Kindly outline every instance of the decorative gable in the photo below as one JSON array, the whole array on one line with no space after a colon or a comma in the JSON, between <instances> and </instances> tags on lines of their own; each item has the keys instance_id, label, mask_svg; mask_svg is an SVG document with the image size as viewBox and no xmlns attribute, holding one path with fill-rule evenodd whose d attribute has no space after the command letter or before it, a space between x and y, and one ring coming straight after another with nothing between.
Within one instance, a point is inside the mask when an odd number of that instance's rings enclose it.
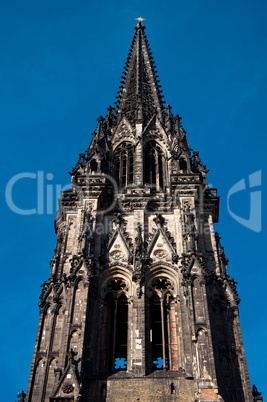
<instances>
[{"instance_id":1,"label":"decorative gable","mask_svg":"<svg viewBox=\"0 0 267 402\"><path fill-rule=\"evenodd\" d=\"M152 259L152 263L164 260L167 262L177 262L178 258L176 250L176 245L173 238L170 233L167 229L165 225L165 219L159 213L154 220L157 225L157 229L154 229L154 234L149 235L151 239L147 249L147 255Z\"/></svg>"},{"instance_id":2,"label":"decorative gable","mask_svg":"<svg viewBox=\"0 0 267 402\"><path fill-rule=\"evenodd\" d=\"M74 401L79 396L80 390L80 386L78 378L78 374L76 368L76 363L74 359L74 352L72 351L69 358L69 363L61 377L57 385L54 393L52 397L50 397L50 402L67 401Z\"/></svg>"},{"instance_id":3,"label":"decorative gable","mask_svg":"<svg viewBox=\"0 0 267 402\"><path fill-rule=\"evenodd\" d=\"M131 255L131 253L128 247L127 243L122 234L118 229L115 234L113 238L108 251L109 253L109 258L110 262L116 262L118 261L127 262Z\"/></svg>"},{"instance_id":4,"label":"decorative gable","mask_svg":"<svg viewBox=\"0 0 267 402\"><path fill-rule=\"evenodd\" d=\"M123 116L120 122L113 133L112 144L115 149L116 147L120 142L125 141L134 141L135 139L133 132L133 129L131 125L125 116Z\"/></svg>"},{"instance_id":5,"label":"decorative gable","mask_svg":"<svg viewBox=\"0 0 267 402\"><path fill-rule=\"evenodd\" d=\"M112 232L111 232L107 248L109 260L110 263L115 263L119 261L123 263L132 262L133 256L133 246L132 241L126 229L126 225L127 223L120 213L118 213L113 221L114 227Z\"/></svg>"}]
</instances>

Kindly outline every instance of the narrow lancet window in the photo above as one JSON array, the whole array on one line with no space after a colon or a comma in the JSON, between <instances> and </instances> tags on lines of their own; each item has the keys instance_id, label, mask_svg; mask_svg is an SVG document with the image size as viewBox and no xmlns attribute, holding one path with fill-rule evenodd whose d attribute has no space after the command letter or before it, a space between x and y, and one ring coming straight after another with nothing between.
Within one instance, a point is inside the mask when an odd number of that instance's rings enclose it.
<instances>
[{"instance_id":1,"label":"narrow lancet window","mask_svg":"<svg viewBox=\"0 0 267 402\"><path fill-rule=\"evenodd\" d=\"M114 299L111 293L108 293L105 298L104 305L103 315L102 334L101 360L101 366L104 371L112 370L113 362L113 344L114 322Z\"/></svg>"},{"instance_id":2,"label":"narrow lancet window","mask_svg":"<svg viewBox=\"0 0 267 402\"><path fill-rule=\"evenodd\" d=\"M123 370L127 369L127 351L128 329L128 302L126 297L123 293L118 299L114 299L113 295L110 292L105 298L103 315L102 338L102 343L101 366L104 371Z\"/></svg>"},{"instance_id":3,"label":"narrow lancet window","mask_svg":"<svg viewBox=\"0 0 267 402\"><path fill-rule=\"evenodd\" d=\"M145 145L144 154L144 178L145 184L150 186L155 191L163 191L164 183L164 157L161 148L157 145L155 141L151 141Z\"/></svg>"},{"instance_id":4,"label":"narrow lancet window","mask_svg":"<svg viewBox=\"0 0 267 402\"><path fill-rule=\"evenodd\" d=\"M127 186L133 184L134 179L133 170L134 162L134 158L133 145L129 142L124 142L118 146L115 151L115 176L119 189Z\"/></svg>"},{"instance_id":5,"label":"narrow lancet window","mask_svg":"<svg viewBox=\"0 0 267 402\"><path fill-rule=\"evenodd\" d=\"M168 316L166 298L160 299L155 293L150 300L150 322L151 326L150 333L150 340L152 348L152 356L153 370L162 369L169 369L169 343Z\"/></svg>"},{"instance_id":6,"label":"narrow lancet window","mask_svg":"<svg viewBox=\"0 0 267 402\"><path fill-rule=\"evenodd\" d=\"M127 340L128 330L127 332L128 326L128 304L127 299L125 295L121 295L118 300L117 303L116 325L115 342L115 356L114 365L115 363L114 369L126 369L127 363Z\"/></svg>"}]
</instances>

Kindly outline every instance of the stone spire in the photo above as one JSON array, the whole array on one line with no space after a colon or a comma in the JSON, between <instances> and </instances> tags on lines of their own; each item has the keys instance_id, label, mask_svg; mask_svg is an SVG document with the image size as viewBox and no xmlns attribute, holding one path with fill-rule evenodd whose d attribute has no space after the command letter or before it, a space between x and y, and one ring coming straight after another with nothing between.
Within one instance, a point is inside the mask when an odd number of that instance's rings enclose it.
<instances>
[{"instance_id":1,"label":"stone spire","mask_svg":"<svg viewBox=\"0 0 267 402\"><path fill-rule=\"evenodd\" d=\"M71 173L72 179L71 189L62 191L55 223L57 242L52 260L50 277L42 286L39 305L40 317L27 393L26 402L101 401L129 400L178 402L211 401L244 402L263 401L255 385L252 394L239 321L238 308L239 300L234 279L228 275L227 261L218 233L214 233L214 223L218 221L219 199L216 189L207 187L206 170L197 152L192 153L179 115L174 115L169 105L164 108L159 83L143 25L140 16L128 58L115 112L110 105L104 118L101 114L86 156L83 152ZM17 396L24 402L25 396L23 392Z\"/></svg>"},{"instance_id":2,"label":"stone spire","mask_svg":"<svg viewBox=\"0 0 267 402\"><path fill-rule=\"evenodd\" d=\"M136 31L134 35L123 73L121 84L115 111L116 115L124 114L132 125L142 122L145 123L156 113L162 122L165 114L163 103L164 103L161 87L159 83L157 72L147 38L145 32L145 27L140 20L135 28Z\"/></svg>"}]
</instances>

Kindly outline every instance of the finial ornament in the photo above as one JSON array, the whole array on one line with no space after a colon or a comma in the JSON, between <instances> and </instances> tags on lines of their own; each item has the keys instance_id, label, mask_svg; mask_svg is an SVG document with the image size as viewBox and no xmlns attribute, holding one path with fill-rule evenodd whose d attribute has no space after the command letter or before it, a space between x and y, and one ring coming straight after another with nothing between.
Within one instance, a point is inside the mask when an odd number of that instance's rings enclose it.
<instances>
[{"instance_id":1,"label":"finial ornament","mask_svg":"<svg viewBox=\"0 0 267 402\"><path fill-rule=\"evenodd\" d=\"M142 18L143 17L139 17L134 19L139 21L139 23L142 23L142 21L147 20Z\"/></svg>"}]
</instances>

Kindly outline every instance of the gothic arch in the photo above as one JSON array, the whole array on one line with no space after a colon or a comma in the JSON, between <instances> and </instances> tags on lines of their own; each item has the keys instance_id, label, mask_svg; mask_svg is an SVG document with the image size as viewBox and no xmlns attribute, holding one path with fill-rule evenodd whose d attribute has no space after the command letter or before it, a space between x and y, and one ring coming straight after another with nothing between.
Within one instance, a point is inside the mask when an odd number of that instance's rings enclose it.
<instances>
[{"instance_id":1,"label":"gothic arch","mask_svg":"<svg viewBox=\"0 0 267 402\"><path fill-rule=\"evenodd\" d=\"M148 369L151 371L162 369L178 370L178 343L176 321L176 312L175 301L171 291L169 290L163 291L158 291L157 289L153 289L150 294L149 301L147 305L147 315L149 318L149 333L147 334L149 358L148 361Z\"/></svg>"},{"instance_id":2,"label":"gothic arch","mask_svg":"<svg viewBox=\"0 0 267 402\"><path fill-rule=\"evenodd\" d=\"M133 147L134 147L134 143L133 139L126 138L128 139L126 140L125 141L125 136L124 138L117 142L114 148L114 153L122 144L127 143L128 145L128 143Z\"/></svg>"},{"instance_id":3,"label":"gothic arch","mask_svg":"<svg viewBox=\"0 0 267 402\"><path fill-rule=\"evenodd\" d=\"M149 289L153 288L152 283L153 280L160 279L160 278L164 279L169 280L172 287L172 289L168 288L171 292L173 295L177 295L178 291L178 278L177 273L173 267L173 266L160 263L156 263L151 265L146 273L146 288L149 293Z\"/></svg>"},{"instance_id":4,"label":"gothic arch","mask_svg":"<svg viewBox=\"0 0 267 402\"><path fill-rule=\"evenodd\" d=\"M166 177L166 162L167 158L163 150L164 148L160 146L158 142L154 140L150 140L145 142L144 147L144 184L148 185L156 191L163 191L165 186L167 182Z\"/></svg>"},{"instance_id":5,"label":"gothic arch","mask_svg":"<svg viewBox=\"0 0 267 402\"><path fill-rule=\"evenodd\" d=\"M109 276L104 282L102 287L103 303L101 335L100 367L102 371L125 370L128 362L129 338L129 298L127 284L127 280L126 280L120 276Z\"/></svg>"},{"instance_id":6,"label":"gothic arch","mask_svg":"<svg viewBox=\"0 0 267 402\"><path fill-rule=\"evenodd\" d=\"M123 188L134 183L134 146L132 142L128 141L121 141L116 147L114 151L115 173L115 178L119 188Z\"/></svg>"},{"instance_id":7,"label":"gothic arch","mask_svg":"<svg viewBox=\"0 0 267 402\"><path fill-rule=\"evenodd\" d=\"M118 265L114 267L111 267L103 273L100 282L100 296L103 301L108 290L109 292L108 285L111 280L124 281L124 285L119 290L118 296L122 293L126 293L125 294L128 298L133 294L132 283L132 271L129 271L126 267L118 266ZM119 282L118 285L119 287Z\"/></svg>"},{"instance_id":8,"label":"gothic arch","mask_svg":"<svg viewBox=\"0 0 267 402\"><path fill-rule=\"evenodd\" d=\"M146 338L148 347L149 355L147 359L148 370L153 371L159 369L163 369L178 370L178 348L177 325L176 299L178 287L177 278L177 272L171 267L160 264L154 264L147 273L146 278L146 296L147 300L146 309L146 314L148 317L148 329Z\"/></svg>"},{"instance_id":9,"label":"gothic arch","mask_svg":"<svg viewBox=\"0 0 267 402\"><path fill-rule=\"evenodd\" d=\"M201 324L202 325L196 324L195 326L195 330L196 338L198 338L200 331L204 331L205 334L207 337L208 333L206 326Z\"/></svg>"},{"instance_id":10,"label":"gothic arch","mask_svg":"<svg viewBox=\"0 0 267 402\"><path fill-rule=\"evenodd\" d=\"M85 281L85 280L83 276L80 275L75 279L74 284L74 289L78 287L79 285L80 287L80 283L81 281L84 285ZM78 267L81 268L81 267L82 266Z\"/></svg>"}]
</instances>

